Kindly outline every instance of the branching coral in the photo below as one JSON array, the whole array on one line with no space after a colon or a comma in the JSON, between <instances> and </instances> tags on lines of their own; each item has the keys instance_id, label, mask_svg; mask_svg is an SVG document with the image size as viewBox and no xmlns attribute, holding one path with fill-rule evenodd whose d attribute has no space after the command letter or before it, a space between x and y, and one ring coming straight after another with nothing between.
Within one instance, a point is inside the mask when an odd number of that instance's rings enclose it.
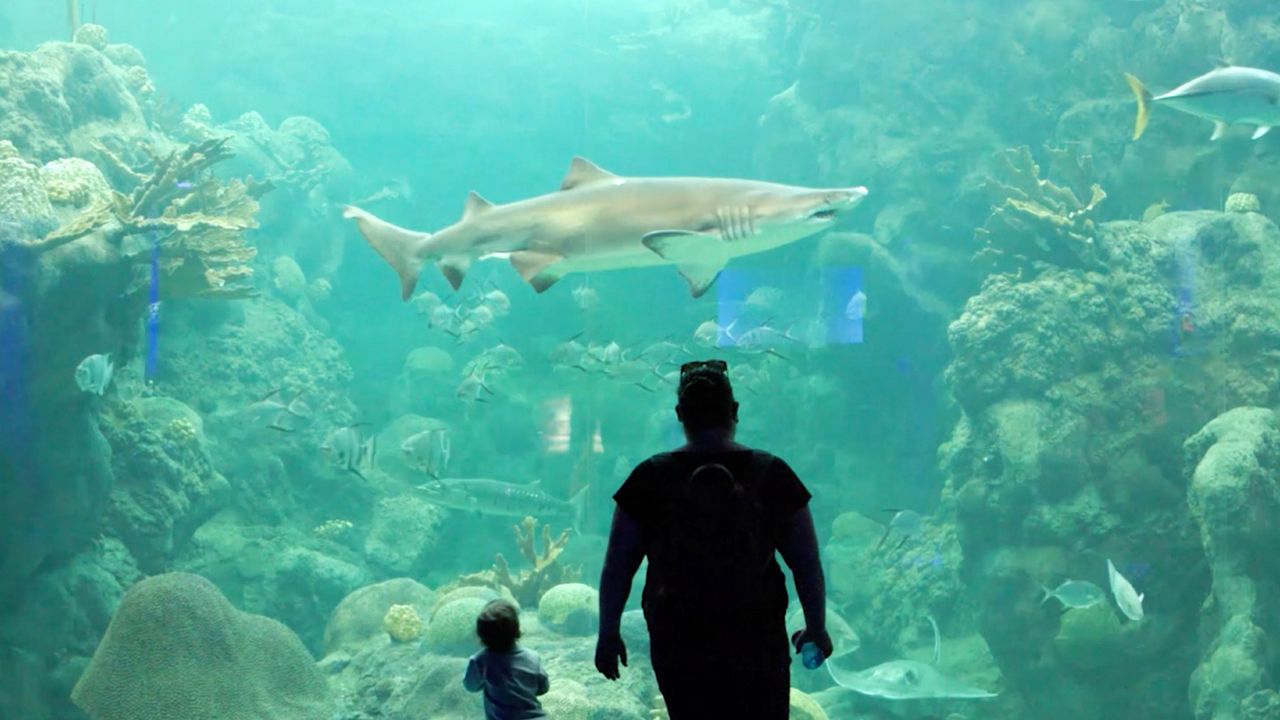
<instances>
[{"instance_id":1,"label":"branching coral","mask_svg":"<svg viewBox=\"0 0 1280 720\"><path fill-rule=\"evenodd\" d=\"M116 225L108 231L108 237L117 243L129 236L155 232L160 248L161 293L167 298L184 297L244 298L257 294L250 282L256 249L245 242L242 232L257 226L258 198L271 189L271 184L236 180L224 183L207 174L210 167L232 156L225 137L196 142L155 161L154 171L147 175L134 171L106 148L99 148L118 173L138 183L130 195L114 192L110 208L95 204L70 223L45 237L37 246L47 251L96 231L114 220ZM141 263L149 263L148 243L122 247L125 256ZM128 291L139 291L149 281L144 271Z\"/></svg>"},{"instance_id":2,"label":"branching coral","mask_svg":"<svg viewBox=\"0 0 1280 720\"><path fill-rule=\"evenodd\" d=\"M491 569L459 578L456 584L460 586L472 586L477 585L508 589L514 598L524 607L535 607L545 591L555 585L577 581L580 576L580 568L559 563L559 557L569 542L571 532L567 528L553 541L550 525L543 525L541 531L542 551L538 551L536 544L538 521L532 517L527 517L513 528L521 554L532 567L521 571L516 575L512 575L508 562L502 554L498 554Z\"/></svg>"},{"instance_id":3,"label":"branching coral","mask_svg":"<svg viewBox=\"0 0 1280 720\"><path fill-rule=\"evenodd\" d=\"M994 212L974 235L985 245L974 258L1000 271L1030 269L1036 272L1050 266L1091 269L1102 267L1103 251L1097 244L1093 212L1107 196L1099 185L1091 182L1092 158L1081 153L1077 143L1059 149L1047 148L1054 172L1067 186L1062 186L1040 177L1040 169L1026 146L997 153L995 175L983 186L993 199Z\"/></svg>"}]
</instances>

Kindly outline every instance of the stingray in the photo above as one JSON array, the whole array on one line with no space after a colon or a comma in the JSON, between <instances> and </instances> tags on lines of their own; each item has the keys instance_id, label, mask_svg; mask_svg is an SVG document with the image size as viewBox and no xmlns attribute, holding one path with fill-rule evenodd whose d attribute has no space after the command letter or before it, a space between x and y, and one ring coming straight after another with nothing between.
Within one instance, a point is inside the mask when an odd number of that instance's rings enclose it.
<instances>
[{"instance_id":1,"label":"stingray","mask_svg":"<svg viewBox=\"0 0 1280 720\"><path fill-rule=\"evenodd\" d=\"M826 626L833 643L833 652L829 659L831 660L845 656L857 651L861 645L860 638L847 621L828 604L826 610ZM805 624L802 608L797 608L788 615L786 620L787 630L789 636L804 628Z\"/></svg>"},{"instance_id":2,"label":"stingray","mask_svg":"<svg viewBox=\"0 0 1280 720\"><path fill-rule=\"evenodd\" d=\"M906 659L892 660L861 671L854 671L837 667L835 662L825 663L831 677L838 685L865 695L893 700L930 699L967 699L996 697L995 693L972 687L944 675L934 667L940 660L941 648L940 634L934 619L928 618L934 633L934 656L932 664Z\"/></svg>"}]
</instances>

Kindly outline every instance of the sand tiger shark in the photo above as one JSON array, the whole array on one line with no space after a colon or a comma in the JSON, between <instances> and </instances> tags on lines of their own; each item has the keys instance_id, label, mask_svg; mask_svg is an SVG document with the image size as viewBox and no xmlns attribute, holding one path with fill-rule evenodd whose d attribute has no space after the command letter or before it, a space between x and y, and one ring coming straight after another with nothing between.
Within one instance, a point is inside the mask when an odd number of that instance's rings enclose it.
<instances>
[{"instance_id":1,"label":"sand tiger shark","mask_svg":"<svg viewBox=\"0 0 1280 720\"><path fill-rule=\"evenodd\" d=\"M499 206L471 192L460 221L432 234L397 227L351 205L344 208L344 217L354 220L363 236L399 275L403 300L411 297L423 265L435 260L453 289L458 290L473 259L505 255L522 277L540 294L571 272L675 264L696 298L704 294L730 259L769 250L815 234L831 226L838 217L858 205L868 193L865 187L818 189L741 179L684 177L622 177L609 172L580 157L574 157L559 191Z\"/></svg>"}]
</instances>

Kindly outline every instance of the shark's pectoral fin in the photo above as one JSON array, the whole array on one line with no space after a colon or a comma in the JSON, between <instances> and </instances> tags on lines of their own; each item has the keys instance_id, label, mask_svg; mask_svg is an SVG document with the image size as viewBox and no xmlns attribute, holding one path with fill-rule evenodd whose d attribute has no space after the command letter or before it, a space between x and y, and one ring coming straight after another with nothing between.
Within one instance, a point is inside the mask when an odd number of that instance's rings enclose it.
<instances>
[{"instance_id":1,"label":"shark's pectoral fin","mask_svg":"<svg viewBox=\"0 0 1280 720\"><path fill-rule=\"evenodd\" d=\"M471 263L470 257L458 255L460 256L446 256L440 260L439 266L446 279L455 291L459 289L468 270Z\"/></svg>"},{"instance_id":2,"label":"shark's pectoral fin","mask_svg":"<svg viewBox=\"0 0 1280 720\"><path fill-rule=\"evenodd\" d=\"M1271 130L1271 126L1267 126L1258 126L1252 136L1252 139L1256 140L1264 136Z\"/></svg>"},{"instance_id":3,"label":"shark's pectoral fin","mask_svg":"<svg viewBox=\"0 0 1280 720\"><path fill-rule=\"evenodd\" d=\"M513 266L524 280L530 284L537 292L542 293L559 279L560 275L547 270L562 260L562 256L550 253L526 250L512 253L509 258Z\"/></svg>"},{"instance_id":4,"label":"shark's pectoral fin","mask_svg":"<svg viewBox=\"0 0 1280 720\"><path fill-rule=\"evenodd\" d=\"M714 282L727 263L728 255L725 241L717 235L680 230L662 230L643 235L642 244L664 259L677 265L677 269L689 284L693 298L701 297Z\"/></svg>"},{"instance_id":5,"label":"shark's pectoral fin","mask_svg":"<svg viewBox=\"0 0 1280 720\"><path fill-rule=\"evenodd\" d=\"M1212 141L1216 141L1223 137L1227 129L1227 125L1224 121L1214 120L1214 129L1210 139Z\"/></svg>"}]
</instances>

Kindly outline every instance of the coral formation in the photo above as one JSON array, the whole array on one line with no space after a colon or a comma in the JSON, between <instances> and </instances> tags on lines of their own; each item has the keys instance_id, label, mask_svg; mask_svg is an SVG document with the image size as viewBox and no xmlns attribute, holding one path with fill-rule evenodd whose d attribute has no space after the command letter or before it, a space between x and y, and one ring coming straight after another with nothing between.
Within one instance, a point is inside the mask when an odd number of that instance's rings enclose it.
<instances>
[{"instance_id":1,"label":"coral formation","mask_svg":"<svg viewBox=\"0 0 1280 720\"><path fill-rule=\"evenodd\" d=\"M333 611L324 632L323 645L325 654L344 653L352 654L370 643L380 647L386 643L385 616L391 606L410 607L419 618L429 617L436 595L428 588L409 578L396 578L360 588L346 596Z\"/></svg>"},{"instance_id":2,"label":"coral formation","mask_svg":"<svg viewBox=\"0 0 1280 720\"><path fill-rule=\"evenodd\" d=\"M1250 193L1237 192L1228 196L1224 208L1226 212L1244 213L1247 212L1260 212L1261 206L1257 195Z\"/></svg>"},{"instance_id":3,"label":"coral formation","mask_svg":"<svg viewBox=\"0 0 1280 720\"><path fill-rule=\"evenodd\" d=\"M40 168L40 176L49 199L55 205L65 205L77 208L83 208L88 205L106 205L111 197L111 190L100 170L90 162L77 158L50 161Z\"/></svg>"},{"instance_id":4,"label":"coral formation","mask_svg":"<svg viewBox=\"0 0 1280 720\"><path fill-rule=\"evenodd\" d=\"M564 634L585 636L594 635L598 628L598 610L599 594L596 589L581 583L570 583L566 582L552 586L539 599L537 607L539 621L551 629Z\"/></svg>"},{"instance_id":5,"label":"coral formation","mask_svg":"<svg viewBox=\"0 0 1280 720\"><path fill-rule=\"evenodd\" d=\"M0 217L10 221L27 221L52 218L53 214L52 204L44 185L39 168L21 157L11 141L0 139Z\"/></svg>"},{"instance_id":6,"label":"coral formation","mask_svg":"<svg viewBox=\"0 0 1280 720\"><path fill-rule=\"evenodd\" d=\"M386 632L393 641L403 643L411 642L422 636L424 624L416 609L411 605L396 604L389 607L384 618L384 628Z\"/></svg>"},{"instance_id":7,"label":"coral formation","mask_svg":"<svg viewBox=\"0 0 1280 720\"><path fill-rule=\"evenodd\" d=\"M540 599L551 588L562 583L576 582L580 574L580 569L557 562L570 540L571 533L570 529L564 529L558 538L552 539L550 524L542 525L541 531L542 551L538 550L536 545L538 522L534 517L526 517L522 522L512 526L521 554L531 567L513 575L504 554L497 554L492 569L463 576L456 581L460 586L476 585L507 589L522 606L537 607Z\"/></svg>"},{"instance_id":8,"label":"coral formation","mask_svg":"<svg viewBox=\"0 0 1280 720\"><path fill-rule=\"evenodd\" d=\"M126 592L94 656L75 688L71 699L93 720L143 720L181 717L191 720L270 716L282 720L326 720L330 717L328 689L304 647L290 630L276 621L236 610L211 582L194 575L171 573L144 579Z\"/></svg>"},{"instance_id":9,"label":"coral formation","mask_svg":"<svg viewBox=\"0 0 1280 720\"><path fill-rule=\"evenodd\" d=\"M1047 149L1053 160L1053 167L1067 185L1061 186L1041 177L1039 168L1026 145L996 154L994 174L983 187L995 203L993 211L982 228L975 231L976 239L985 245L974 258L1001 272L1019 268L1038 273L1046 267L1099 268L1106 257L1105 249L1100 247L1093 217L1095 209L1107 197L1099 185L1092 182L1092 158L1081 154L1078 144L1061 149Z\"/></svg>"},{"instance_id":10,"label":"coral formation","mask_svg":"<svg viewBox=\"0 0 1280 720\"><path fill-rule=\"evenodd\" d=\"M445 603L432 613L425 632L424 643L425 647L438 654L465 657L479 649L479 641L476 635L476 618L488 601L481 598L468 598L464 597Z\"/></svg>"},{"instance_id":11,"label":"coral formation","mask_svg":"<svg viewBox=\"0 0 1280 720\"><path fill-rule=\"evenodd\" d=\"M1275 547L1280 535L1274 519L1280 515L1280 420L1271 409L1241 406L1216 417L1185 442L1184 449L1189 477L1188 503L1200 530L1212 578L1212 592L1201 617L1201 631L1209 641L1203 658L1190 679L1190 698L1197 717L1230 717L1248 702L1261 703L1259 693L1269 693L1274 701L1275 689L1269 670L1273 659L1266 649L1266 638L1280 630L1280 618L1273 612L1280 598L1280 570L1274 565L1254 562L1258 547Z\"/></svg>"}]
</instances>

